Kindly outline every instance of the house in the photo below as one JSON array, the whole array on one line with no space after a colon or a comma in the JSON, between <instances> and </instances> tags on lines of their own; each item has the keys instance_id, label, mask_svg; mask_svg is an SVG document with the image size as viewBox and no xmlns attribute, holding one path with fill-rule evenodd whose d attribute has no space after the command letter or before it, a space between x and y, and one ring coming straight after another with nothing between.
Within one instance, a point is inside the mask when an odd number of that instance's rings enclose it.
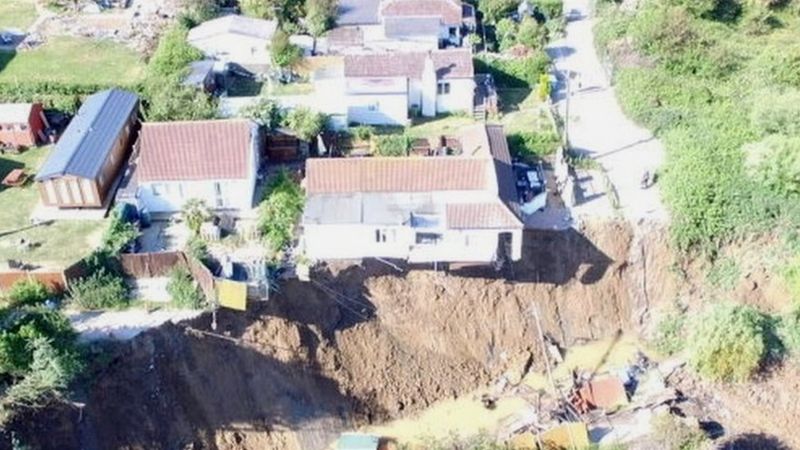
<instances>
[{"instance_id":1,"label":"house","mask_svg":"<svg viewBox=\"0 0 800 450\"><path fill-rule=\"evenodd\" d=\"M134 203L140 209L146 209L153 213L178 213L189 199L202 199L213 210L249 211L254 205L254 194L259 167L262 138L256 124L246 119L220 120L144 123L136 146L132 173L126 191L134 193L134 199L118 199Z\"/></svg>"},{"instance_id":2,"label":"house","mask_svg":"<svg viewBox=\"0 0 800 450\"><path fill-rule=\"evenodd\" d=\"M519 217L515 183L508 146L501 126L477 125L464 130L460 137L461 151L457 156L349 158L315 158L306 161L305 189L307 198L302 220L303 236L301 246L307 256L315 260L336 259L357 259L373 257L402 259L413 263L440 262L490 263L508 255L513 261L521 258L523 224Z\"/></svg>"},{"instance_id":3,"label":"house","mask_svg":"<svg viewBox=\"0 0 800 450\"><path fill-rule=\"evenodd\" d=\"M14 103L12 104L0 104L0 147L24 148L34 146L46 140L45 129L49 127L41 103Z\"/></svg>"},{"instance_id":4,"label":"house","mask_svg":"<svg viewBox=\"0 0 800 450\"><path fill-rule=\"evenodd\" d=\"M273 36L277 28L277 22L236 15L229 15L207 21L191 29L188 34L188 42L194 47L200 50L206 57L214 59L224 63L233 63L244 67L263 66L268 65L270 60L269 47Z\"/></svg>"},{"instance_id":5,"label":"house","mask_svg":"<svg viewBox=\"0 0 800 450\"><path fill-rule=\"evenodd\" d=\"M93 94L86 99L35 177L42 202L46 206L62 208L105 208L120 170L128 158L130 138L135 133L138 122L139 98L133 93L118 89L110 89Z\"/></svg>"},{"instance_id":6,"label":"house","mask_svg":"<svg viewBox=\"0 0 800 450\"><path fill-rule=\"evenodd\" d=\"M410 114L432 117L438 114L461 112L472 114L475 87L473 62L471 52L466 49L451 49L428 52L400 53L382 53L344 56L344 102L348 123L379 125L406 125Z\"/></svg>"},{"instance_id":7,"label":"house","mask_svg":"<svg viewBox=\"0 0 800 450\"><path fill-rule=\"evenodd\" d=\"M328 49L334 53L345 53L388 50L403 51L417 51L432 50L449 46L461 46L463 34L475 29L475 14L474 7L459 0L342 0L339 4L337 25L327 36Z\"/></svg>"},{"instance_id":8,"label":"house","mask_svg":"<svg viewBox=\"0 0 800 450\"><path fill-rule=\"evenodd\" d=\"M214 92L216 86L214 72L214 68L215 62L212 60L202 60L200 61L195 61L189 64L188 71L182 82L182 86L188 86L203 90L208 93Z\"/></svg>"}]
</instances>

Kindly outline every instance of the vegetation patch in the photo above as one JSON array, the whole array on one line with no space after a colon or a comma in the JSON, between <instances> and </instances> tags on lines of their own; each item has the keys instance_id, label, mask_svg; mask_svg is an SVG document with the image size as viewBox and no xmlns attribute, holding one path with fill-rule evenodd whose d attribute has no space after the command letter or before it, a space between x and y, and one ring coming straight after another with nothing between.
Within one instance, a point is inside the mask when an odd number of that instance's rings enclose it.
<instances>
[{"instance_id":1,"label":"vegetation patch","mask_svg":"<svg viewBox=\"0 0 800 450\"><path fill-rule=\"evenodd\" d=\"M286 170L282 170L269 180L266 196L259 208L259 214L258 225L264 239L269 247L276 255L286 249L292 242L294 230L304 207L304 196L300 187Z\"/></svg>"},{"instance_id":2,"label":"vegetation patch","mask_svg":"<svg viewBox=\"0 0 800 450\"><path fill-rule=\"evenodd\" d=\"M120 276L109 271L101 269L92 273L87 277L76 281L70 284L68 294L70 304L78 309L86 310L123 309L130 305L130 295L129 290L124 281Z\"/></svg>"},{"instance_id":3,"label":"vegetation patch","mask_svg":"<svg viewBox=\"0 0 800 450\"><path fill-rule=\"evenodd\" d=\"M37 15L34 0L4 0L0 5L0 29L5 28L14 28L22 30L26 30L36 19Z\"/></svg>"},{"instance_id":4,"label":"vegetation patch","mask_svg":"<svg viewBox=\"0 0 800 450\"><path fill-rule=\"evenodd\" d=\"M184 267L177 267L172 270L167 286L167 290L172 299L172 305L178 308L185 309L198 309L202 307L204 302L204 296L202 292L189 271Z\"/></svg>"},{"instance_id":5,"label":"vegetation patch","mask_svg":"<svg viewBox=\"0 0 800 450\"><path fill-rule=\"evenodd\" d=\"M656 327L652 342L655 349L660 353L667 355L672 355L683 350L686 345L685 328L685 324L686 320L684 315L676 312L672 312L662 316Z\"/></svg>"},{"instance_id":6,"label":"vegetation patch","mask_svg":"<svg viewBox=\"0 0 800 450\"><path fill-rule=\"evenodd\" d=\"M14 283L5 295L10 306L41 306L53 295L42 282L34 279L29 280L20 280Z\"/></svg>"}]
</instances>

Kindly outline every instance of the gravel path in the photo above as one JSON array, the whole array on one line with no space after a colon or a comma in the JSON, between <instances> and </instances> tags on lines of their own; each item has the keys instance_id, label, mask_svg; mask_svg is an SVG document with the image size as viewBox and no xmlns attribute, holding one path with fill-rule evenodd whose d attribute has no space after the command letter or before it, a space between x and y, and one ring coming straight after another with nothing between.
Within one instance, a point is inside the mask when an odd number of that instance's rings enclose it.
<instances>
[{"instance_id":1,"label":"gravel path","mask_svg":"<svg viewBox=\"0 0 800 450\"><path fill-rule=\"evenodd\" d=\"M547 50L555 64L558 82L552 97L563 118L569 110L567 129L571 149L597 161L603 168L618 194L619 200L619 212L633 222L643 218L654 219L667 219L667 213L661 201L657 185L643 190L639 184L645 171L653 172L663 163L664 147L649 131L638 126L624 115L617 101L605 69L595 52L593 34L594 19L590 17L590 0L565 0L564 11L571 19L567 24L565 37L551 43ZM576 216L611 216L616 214L601 173L592 171L579 173L579 184L582 192L573 211Z\"/></svg>"}]
</instances>

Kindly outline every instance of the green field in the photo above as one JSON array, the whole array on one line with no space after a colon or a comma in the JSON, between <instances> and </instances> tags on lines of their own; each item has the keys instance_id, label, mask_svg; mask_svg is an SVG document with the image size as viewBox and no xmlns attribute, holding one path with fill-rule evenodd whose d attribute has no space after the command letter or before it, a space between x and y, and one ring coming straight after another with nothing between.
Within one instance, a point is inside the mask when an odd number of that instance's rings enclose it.
<instances>
[{"instance_id":1,"label":"green field","mask_svg":"<svg viewBox=\"0 0 800 450\"><path fill-rule=\"evenodd\" d=\"M46 44L33 50L13 53L0 52L0 82L31 81L43 81L69 83L113 84L124 85L139 81L144 73L145 64L136 52L119 44L108 41L96 41L84 38L66 37L50 38Z\"/></svg>"},{"instance_id":2,"label":"green field","mask_svg":"<svg viewBox=\"0 0 800 450\"><path fill-rule=\"evenodd\" d=\"M38 189L31 181L23 188L8 188L0 186L0 225L0 264L9 259L14 259L49 267L61 267L71 264L87 254L97 243L102 232L102 221L59 221L47 226L20 230L30 224L30 215L38 201ZM51 147L30 149L21 155L0 155L0 180L12 170L18 168L24 168L31 175L42 162ZM33 249L21 250L17 245L22 238L35 244Z\"/></svg>"},{"instance_id":3,"label":"green field","mask_svg":"<svg viewBox=\"0 0 800 450\"><path fill-rule=\"evenodd\" d=\"M34 0L2 0L0 3L0 28L15 28L25 30L36 20L37 14L34 4Z\"/></svg>"}]
</instances>

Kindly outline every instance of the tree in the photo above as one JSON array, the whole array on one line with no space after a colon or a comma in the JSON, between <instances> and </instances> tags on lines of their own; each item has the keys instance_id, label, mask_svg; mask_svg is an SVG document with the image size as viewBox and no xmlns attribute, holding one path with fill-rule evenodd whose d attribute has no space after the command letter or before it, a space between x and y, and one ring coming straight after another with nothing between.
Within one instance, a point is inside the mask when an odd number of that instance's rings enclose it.
<instances>
[{"instance_id":1,"label":"tree","mask_svg":"<svg viewBox=\"0 0 800 450\"><path fill-rule=\"evenodd\" d=\"M137 238L139 234L133 223L126 221L122 216L121 209L114 209L111 215L109 226L105 231L103 235L102 247L113 254L119 253L126 245Z\"/></svg>"},{"instance_id":2,"label":"tree","mask_svg":"<svg viewBox=\"0 0 800 450\"><path fill-rule=\"evenodd\" d=\"M211 216L210 209L204 200L195 198L192 198L186 201L181 211L181 217L186 222L187 226L194 236L199 236L202 226Z\"/></svg>"},{"instance_id":3,"label":"tree","mask_svg":"<svg viewBox=\"0 0 800 450\"><path fill-rule=\"evenodd\" d=\"M184 86L175 80L148 80L144 89L147 107L143 116L149 121L203 120L217 118L217 105L215 99L204 92L191 86Z\"/></svg>"},{"instance_id":4,"label":"tree","mask_svg":"<svg viewBox=\"0 0 800 450\"><path fill-rule=\"evenodd\" d=\"M769 327L766 317L752 307L725 303L719 303L694 319L688 341L689 363L699 374L712 380L727 381L746 381L759 369L768 352Z\"/></svg>"},{"instance_id":5,"label":"tree","mask_svg":"<svg viewBox=\"0 0 800 450\"><path fill-rule=\"evenodd\" d=\"M315 53L317 40L320 37L333 26L335 18L336 8L336 0L305 0L305 26L307 31L314 39L313 49L312 52Z\"/></svg>"},{"instance_id":6,"label":"tree","mask_svg":"<svg viewBox=\"0 0 800 450\"><path fill-rule=\"evenodd\" d=\"M284 74L286 70L295 67L303 57L302 49L290 42L288 34L282 30L277 30L273 37L270 48L271 59L273 64Z\"/></svg>"},{"instance_id":7,"label":"tree","mask_svg":"<svg viewBox=\"0 0 800 450\"><path fill-rule=\"evenodd\" d=\"M286 171L282 170L269 181L265 200L261 203L259 213L259 228L266 242L272 250L277 253L286 248L291 242L294 228L304 207L304 196L299 186Z\"/></svg>"},{"instance_id":8,"label":"tree","mask_svg":"<svg viewBox=\"0 0 800 450\"><path fill-rule=\"evenodd\" d=\"M318 136L323 130L327 121L327 116L321 113L316 112L304 107L299 107L290 111L287 115L284 121L285 126L294 131L297 136L304 141L310 142Z\"/></svg>"},{"instance_id":9,"label":"tree","mask_svg":"<svg viewBox=\"0 0 800 450\"><path fill-rule=\"evenodd\" d=\"M483 14L483 19L485 23L493 24L497 23L500 19L504 18L511 14L516 8L518 4L518 0L480 0L478 7L479 11Z\"/></svg>"},{"instance_id":10,"label":"tree","mask_svg":"<svg viewBox=\"0 0 800 450\"><path fill-rule=\"evenodd\" d=\"M274 19L284 26L295 24L301 16L304 4L304 0L240 0L239 3L241 9L244 14L249 16L266 19Z\"/></svg>"},{"instance_id":11,"label":"tree","mask_svg":"<svg viewBox=\"0 0 800 450\"><path fill-rule=\"evenodd\" d=\"M517 42L531 49L539 49L543 48L547 40L547 29L533 18L531 17L527 17L522 20L519 26L517 34Z\"/></svg>"},{"instance_id":12,"label":"tree","mask_svg":"<svg viewBox=\"0 0 800 450\"><path fill-rule=\"evenodd\" d=\"M269 130L273 130L279 126L283 119L283 114L278 104L274 101L266 97L260 97L258 101L247 106L239 111L241 116L250 119Z\"/></svg>"},{"instance_id":13,"label":"tree","mask_svg":"<svg viewBox=\"0 0 800 450\"><path fill-rule=\"evenodd\" d=\"M507 50L515 45L517 41L518 24L510 18L504 18L498 21L495 28L495 34L501 51Z\"/></svg>"},{"instance_id":14,"label":"tree","mask_svg":"<svg viewBox=\"0 0 800 450\"><path fill-rule=\"evenodd\" d=\"M175 25L167 30L161 38L157 47L149 61L147 69L149 75L154 78L161 80L164 78L171 78L186 71L189 64L194 61L202 59L203 55L200 51L188 44L187 40L188 30L185 26Z\"/></svg>"}]
</instances>

